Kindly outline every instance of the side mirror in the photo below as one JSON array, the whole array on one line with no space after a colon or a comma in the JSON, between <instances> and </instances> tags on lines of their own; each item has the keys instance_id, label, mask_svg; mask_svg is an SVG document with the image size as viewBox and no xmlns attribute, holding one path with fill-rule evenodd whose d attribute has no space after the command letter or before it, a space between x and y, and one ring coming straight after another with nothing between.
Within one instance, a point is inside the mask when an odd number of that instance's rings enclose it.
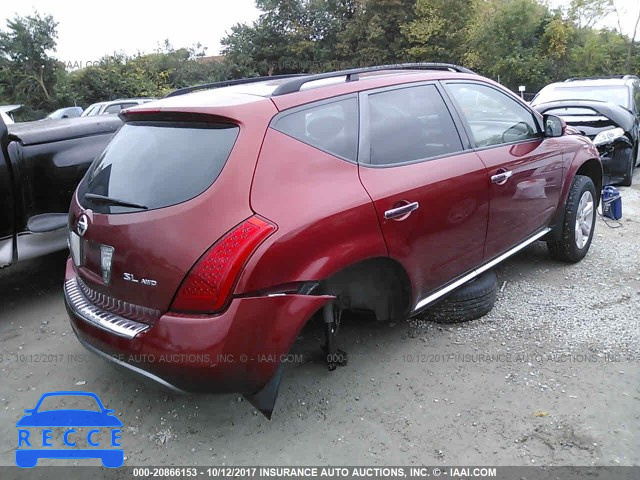
<instances>
[{"instance_id":1,"label":"side mirror","mask_svg":"<svg viewBox=\"0 0 640 480\"><path fill-rule=\"evenodd\" d=\"M566 126L566 122L561 118L557 116L553 115L544 115L543 118L545 136L551 138L558 137L562 136L565 132Z\"/></svg>"}]
</instances>

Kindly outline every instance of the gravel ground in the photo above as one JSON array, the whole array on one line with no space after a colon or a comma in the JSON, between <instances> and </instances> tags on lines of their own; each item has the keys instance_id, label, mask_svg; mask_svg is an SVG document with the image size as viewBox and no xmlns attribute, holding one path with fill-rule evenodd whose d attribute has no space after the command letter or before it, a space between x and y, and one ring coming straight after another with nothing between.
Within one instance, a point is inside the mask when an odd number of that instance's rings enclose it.
<instances>
[{"instance_id":1,"label":"gravel ground","mask_svg":"<svg viewBox=\"0 0 640 480\"><path fill-rule=\"evenodd\" d=\"M495 309L481 320L453 326L437 325L423 318L396 324L376 324L355 316L344 320L339 343L350 355L349 365L329 373L320 358L318 325L306 327L294 350L303 360L287 367L273 419L266 420L238 395L177 396L114 368L82 349L68 325L61 294L64 253L0 271L0 465L13 465L16 434L15 423L47 390L81 389L97 393L109 409L113 407L124 424L123 439L127 465L361 464L446 465L640 465L640 456L640 206L640 170L634 187L622 189L625 217L619 228L610 228L598 218L595 240L586 259L577 265L559 264L548 257L544 244L534 244L497 269L501 289ZM41 354L53 354L59 361L34 361ZM42 465L60 463L43 460Z\"/></svg>"}]
</instances>

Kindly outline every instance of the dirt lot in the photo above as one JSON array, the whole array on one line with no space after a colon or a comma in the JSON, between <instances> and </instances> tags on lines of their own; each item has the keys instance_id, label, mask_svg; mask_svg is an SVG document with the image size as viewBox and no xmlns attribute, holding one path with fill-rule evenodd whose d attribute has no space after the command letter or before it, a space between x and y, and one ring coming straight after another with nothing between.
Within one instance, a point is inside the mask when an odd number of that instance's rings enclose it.
<instances>
[{"instance_id":1,"label":"dirt lot","mask_svg":"<svg viewBox=\"0 0 640 480\"><path fill-rule=\"evenodd\" d=\"M636 172L636 186L623 190L625 217L620 228L609 228L598 218L594 243L586 259L578 265L562 265L549 259L544 244L533 245L498 268L501 290L495 310L484 319L459 326L442 326L420 319L399 324L372 324L362 319L348 319L343 324L340 345L351 354L349 365L329 373L319 358L319 329L313 325L305 330L295 349L305 360L287 368L273 419L268 421L237 395L187 397L175 395L114 368L83 349L70 329L62 301L61 283L65 253L0 271L0 465L13 465L16 434L15 422L47 391L80 389L95 392L122 419L125 465L359 464L448 465L640 465L640 172ZM57 362L35 362L39 354L55 354Z\"/></svg>"}]
</instances>

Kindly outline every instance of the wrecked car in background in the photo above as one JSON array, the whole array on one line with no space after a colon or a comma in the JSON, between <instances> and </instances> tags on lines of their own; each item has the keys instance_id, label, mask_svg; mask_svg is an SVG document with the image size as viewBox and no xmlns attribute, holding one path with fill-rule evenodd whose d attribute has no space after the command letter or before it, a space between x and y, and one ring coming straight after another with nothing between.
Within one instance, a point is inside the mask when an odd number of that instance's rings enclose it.
<instances>
[{"instance_id":1,"label":"wrecked car in background","mask_svg":"<svg viewBox=\"0 0 640 480\"><path fill-rule=\"evenodd\" d=\"M570 79L561 83L550 84L542 89L532 101L532 106L542 114L551 114L561 117L569 125L593 141L601 154L604 171L607 183L631 186L635 166L640 164L639 132L640 110L640 78L627 75L614 77L600 78Z\"/></svg>"},{"instance_id":2,"label":"wrecked car in background","mask_svg":"<svg viewBox=\"0 0 640 480\"><path fill-rule=\"evenodd\" d=\"M67 215L72 194L93 160L104 148L122 122L117 116L104 116L95 119L87 118L64 119L54 122L32 122L7 125L0 119L0 268L16 262L43 255L67 248Z\"/></svg>"}]
</instances>

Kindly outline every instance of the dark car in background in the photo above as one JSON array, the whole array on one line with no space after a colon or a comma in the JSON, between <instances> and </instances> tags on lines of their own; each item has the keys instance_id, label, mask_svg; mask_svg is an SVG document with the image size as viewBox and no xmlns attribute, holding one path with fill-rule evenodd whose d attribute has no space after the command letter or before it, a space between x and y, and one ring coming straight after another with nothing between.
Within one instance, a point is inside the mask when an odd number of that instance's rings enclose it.
<instances>
[{"instance_id":1,"label":"dark car in background","mask_svg":"<svg viewBox=\"0 0 640 480\"><path fill-rule=\"evenodd\" d=\"M122 122L118 116L101 116L97 118L77 118L52 121L37 121L7 125L0 119L0 267L63 249L67 247L67 213L73 192L94 159L104 148Z\"/></svg>"},{"instance_id":2,"label":"dark car in background","mask_svg":"<svg viewBox=\"0 0 640 480\"><path fill-rule=\"evenodd\" d=\"M578 78L569 79L564 82L551 84L543 88L532 101L531 105L541 113L559 116L580 133L590 138L596 145L600 151L607 183L614 183L626 186L632 185L634 167L640 164L640 150L639 146L640 126L640 78L630 75L623 76Z\"/></svg>"}]
</instances>

